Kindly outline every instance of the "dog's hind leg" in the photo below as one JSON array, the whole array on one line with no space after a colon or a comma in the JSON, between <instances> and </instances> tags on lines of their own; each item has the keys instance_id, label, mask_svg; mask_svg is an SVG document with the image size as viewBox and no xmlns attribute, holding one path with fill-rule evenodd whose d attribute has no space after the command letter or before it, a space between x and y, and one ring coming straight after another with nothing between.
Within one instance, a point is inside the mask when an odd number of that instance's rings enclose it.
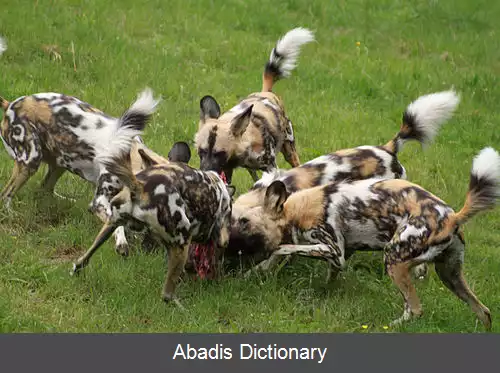
<instances>
[{"instance_id":1,"label":"dog's hind leg","mask_svg":"<svg viewBox=\"0 0 500 373\"><path fill-rule=\"evenodd\" d=\"M399 262L386 265L387 271L393 282L399 289L403 297L405 302L403 315L394 321L390 324L395 326L409 320L413 317L418 317L422 315L422 308L414 286L411 280L410 270L412 265L411 261L407 261L403 262Z\"/></svg>"},{"instance_id":2,"label":"dog's hind leg","mask_svg":"<svg viewBox=\"0 0 500 373\"><path fill-rule=\"evenodd\" d=\"M281 151L286 161L293 167L298 167L300 164L300 160L296 149L294 133L292 122L289 119L287 124L286 131L286 135Z\"/></svg>"},{"instance_id":3,"label":"dog's hind leg","mask_svg":"<svg viewBox=\"0 0 500 373\"><path fill-rule=\"evenodd\" d=\"M491 325L492 323L490 311L484 304L482 304L469 287L464 277L463 272L464 245L456 236L452 244L435 262L435 270L442 282L459 298L463 301L468 304L483 324L487 330L491 330Z\"/></svg>"},{"instance_id":4,"label":"dog's hind leg","mask_svg":"<svg viewBox=\"0 0 500 373\"><path fill-rule=\"evenodd\" d=\"M60 178L64 173L67 170L63 168L52 162L48 163L48 170L46 176L42 182L41 187L44 192L52 194L57 197L64 200L68 200L72 202L76 202L76 200L59 194L54 190L57 183Z\"/></svg>"},{"instance_id":5,"label":"dog's hind leg","mask_svg":"<svg viewBox=\"0 0 500 373\"><path fill-rule=\"evenodd\" d=\"M167 252L168 258L168 268L162 294L162 299L166 302L174 301L176 304L182 308L181 304L175 299L175 291L178 280L184 269L185 265L187 261L190 243L190 239L188 242L183 245L179 247L172 247L168 248Z\"/></svg>"},{"instance_id":6,"label":"dog's hind leg","mask_svg":"<svg viewBox=\"0 0 500 373\"><path fill-rule=\"evenodd\" d=\"M59 179L63 174L66 170L64 168L57 166L58 165L52 162L51 162L49 163L48 164L48 170L45 177L42 182L41 187L43 190L49 193L53 193L54 191L55 186Z\"/></svg>"}]
</instances>

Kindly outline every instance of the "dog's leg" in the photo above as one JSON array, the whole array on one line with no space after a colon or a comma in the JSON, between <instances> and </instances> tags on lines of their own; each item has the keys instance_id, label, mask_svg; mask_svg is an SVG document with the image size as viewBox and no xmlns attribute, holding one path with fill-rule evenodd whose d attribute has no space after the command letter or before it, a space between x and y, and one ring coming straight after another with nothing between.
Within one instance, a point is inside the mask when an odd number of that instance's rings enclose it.
<instances>
[{"instance_id":1,"label":"dog's leg","mask_svg":"<svg viewBox=\"0 0 500 373\"><path fill-rule=\"evenodd\" d=\"M115 251L122 256L125 257L129 255L129 246L126 237L125 230L124 226L119 226L114 232L113 234L115 238L116 243L115 247Z\"/></svg>"},{"instance_id":2,"label":"dog's leg","mask_svg":"<svg viewBox=\"0 0 500 373\"><path fill-rule=\"evenodd\" d=\"M0 200L4 200L5 197L7 193L11 188L18 175L19 171L18 163L19 162L15 161L12 173L10 178L5 185L1 193L0 194Z\"/></svg>"},{"instance_id":3,"label":"dog's leg","mask_svg":"<svg viewBox=\"0 0 500 373\"><path fill-rule=\"evenodd\" d=\"M52 163L48 163L48 170L46 175L43 181L42 180L41 188L45 191L49 193L53 193L54 191L55 186L60 177L63 175L66 170L63 168L58 166L54 163L50 162Z\"/></svg>"},{"instance_id":4,"label":"dog's leg","mask_svg":"<svg viewBox=\"0 0 500 373\"><path fill-rule=\"evenodd\" d=\"M283 144L282 151L281 151L285 159L292 167L296 167L300 166L300 160L297 151L296 152L295 142L290 142L292 141L285 140Z\"/></svg>"},{"instance_id":5,"label":"dog's leg","mask_svg":"<svg viewBox=\"0 0 500 373\"><path fill-rule=\"evenodd\" d=\"M441 255L435 263L435 270L441 280L456 296L469 305L488 331L491 330L491 326L492 322L491 318L491 314L488 308L483 304L482 304L469 287L464 277L462 268L463 264L463 259L464 245L456 239L454 244L448 248L446 252Z\"/></svg>"},{"instance_id":6,"label":"dog's leg","mask_svg":"<svg viewBox=\"0 0 500 373\"><path fill-rule=\"evenodd\" d=\"M267 272L271 270L277 266L281 261L284 258L278 254L273 253L269 258L259 263L249 270L244 274L244 278L249 278L252 272L259 272L257 271Z\"/></svg>"},{"instance_id":7,"label":"dog's leg","mask_svg":"<svg viewBox=\"0 0 500 373\"><path fill-rule=\"evenodd\" d=\"M329 262L328 263L327 274L325 279L325 283L328 284L331 280L336 278L340 272L339 268L338 268Z\"/></svg>"},{"instance_id":8,"label":"dog's leg","mask_svg":"<svg viewBox=\"0 0 500 373\"><path fill-rule=\"evenodd\" d=\"M70 274L72 275L77 273L82 269L87 266L89 261L92 256L101 245L111 236L113 232L116 228L116 226L109 222L106 222L99 233L95 239L92 245L88 251L83 255L73 264L73 268Z\"/></svg>"},{"instance_id":9,"label":"dog's leg","mask_svg":"<svg viewBox=\"0 0 500 373\"><path fill-rule=\"evenodd\" d=\"M262 270L267 271L274 267L281 260L280 256L300 255L308 257L321 258L342 270L345 266L345 258L336 254L333 248L326 244L297 245L291 244L279 245L279 249L273 252L270 258L260 263L246 273L244 277L248 277L253 270Z\"/></svg>"},{"instance_id":10,"label":"dog's leg","mask_svg":"<svg viewBox=\"0 0 500 373\"><path fill-rule=\"evenodd\" d=\"M411 281L411 276L410 274L411 264L410 260L405 262L392 263L387 265L387 271L393 282L399 289L403 297L405 302L403 315L390 324L394 326L399 325L406 321L410 320L412 316L417 317L422 316L422 308L414 286Z\"/></svg>"},{"instance_id":11,"label":"dog's leg","mask_svg":"<svg viewBox=\"0 0 500 373\"><path fill-rule=\"evenodd\" d=\"M253 180L253 182L255 182L259 180L258 174L257 174L256 170L252 169L247 169L249 173Z\"/></svg>"},{"instance_id":12,"label":"dog's leg","mask_svg":"<svg viewBox=\"0 0 500 373\"><path fill-rule=\"evenodd\" d=\"M165 302L173 301L182 308L182 306L179 301L175 297L175 291L178 280L184 269L188 256L190 241L189 242L180 247L172 247L168 248L167 252L168 256L168 269L163 289L162 297Z\"/></svg>"},{"instance_id":13,"label":"dog's leg","mask_svg":"<svg viewBox=\"0 0 500 373\"><path fill-rule=\"evenodd\" d=\"M67 170L58 166L54 163L48 163L48 170L46 175L41 185L42 190L47 193L53 194L54 196L64 200L68 200L72 202L76 202L76 200L59 194L54 190L57 183L60 178L64 173Z\"/></svg>"},{"instance_id":14,"label":"dog's leg","mask_svg":"<svg viewBox=\"0 0 500 373\"><path fill-rule=\"evenodd\" d=\"M22 187L33 174L37 171L39 164L37 164L35 168L28 166L21 162L16 161L12 177L14 178L4 190L2 193L1 197L5 202L8 209L13 197Z\"/></svg>"},{"instance_id":15,"label":"dog's leg","mask_svg":"<svg viewBox=\"0 0 500 373\"><path fill-rule=\"evenodd\" d=\"M187 244L167 249L168 263L168 267L163 289L163 298L165 302L169 302L175 298L175 290L177 286L178 279L184 270L188 257L190 245Z\"/></svg>"},{"instance_id":16,"label":"dog's leg","mask_svg":"<svg viewBox=\"0 0 500 373\"><path fill-rule=\"evenodd\" d=\"M327 275L326 276L325 280L325 284L327 284L331 281L336 279L341 271L335 264L328 261ZM345 261L347 261L354 253L355 252L349 250L344 253Z\"/></svg>"},{"instance_id":17,"label":"dog's leg","mask_svg":"<svg viewBox=\"0 0 500 373\"><path fill-rule=\"evenodd\" d=\"M324 244L296 245L292 244L285 244L280 246L278 250L273 253L276 255L288 255L292 254L309 257L320 258L326 260L341 269L345 268L345 259L344 255L336 252L335 248L331 247L330 245Z\"/></svg>"}]
</instances>

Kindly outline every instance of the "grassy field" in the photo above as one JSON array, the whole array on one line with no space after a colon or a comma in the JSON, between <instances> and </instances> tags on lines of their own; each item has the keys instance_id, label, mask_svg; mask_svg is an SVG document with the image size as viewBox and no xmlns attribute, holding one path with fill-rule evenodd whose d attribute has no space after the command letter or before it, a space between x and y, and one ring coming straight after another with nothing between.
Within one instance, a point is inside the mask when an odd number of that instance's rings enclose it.
<instances>
[{"instance_id":1,"label":"grassy field","mask_svg":"<svg viewBox=\"0 0 500 373\"><path fill-rule=\"evenodd\" d=\"M199 100L205 93L215 96L225 111L246 95L260 89L262 68L277 38L293 27L304 26L316 31L317 43L306 46L292 78L277 84L276 92L282 96L294 125L302 162L341 148L366 144L381 145L397 131L403 108L419 95L455 87L463 96L455 117L445 125L433 145L423 151L416 144L408 144L400 154L411 180L425 187L459 209L464 200L472 158L484 146L500 147L500 79L500 2L491 0L424 1L370 0L278 0L266 3L254 0L140 0L32 1L22 0L1 8L0 32L8 41L9 49L0 59L0 95L10 100L29 93L52 91L74 95L118 117L144 86L150 86L165 98L144 137L150 147L165 155L173 141L193 139L199 115ZM402 312L402 298L383 271L381 253L358 254L350 261L348 270L336 281L325 287L326 265L302 259L272 275L245 280L239 275L216 282L184 281L177 291L187 311L163 304L160 294L165 268L164 255L134 253L126 261L115 254L111 239L79 278L69 277L71 262L90 245L101 223L86 210L94 189L76 176L65 174L55 190L78 200L77 204L37 194L45 167L16 195L12 213L0 208L0 332L392 332L385 327ZM471 287L493 313L493 331L500 332L500 209L474 218L464 229L468 242L464 272ZM418 283L417 290L425 308L423 317L397 330L405 332L483 332L470 309L442 286L432 269L430 278ZM8 180L13 162L2 148L0 152L0 187ZM238 170L233 178L240 192L252 185L247 172ZM56 45L62 59L57 62L47 50ZM191 164L197 167L196 155Z\"/></svg>"}]
</instances>

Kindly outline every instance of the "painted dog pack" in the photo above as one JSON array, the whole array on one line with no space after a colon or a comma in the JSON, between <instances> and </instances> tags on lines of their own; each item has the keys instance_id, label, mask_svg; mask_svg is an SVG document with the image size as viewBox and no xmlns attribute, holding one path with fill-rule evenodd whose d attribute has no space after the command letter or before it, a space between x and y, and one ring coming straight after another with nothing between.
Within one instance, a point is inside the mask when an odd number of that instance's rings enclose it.
<instances>
[{"instance_id":1,"label":"painted dog pack","mask_svg":"<svg viewBox=\"0 0 500 373\"><path fill-rule=\"evenodd\" d=\"M263 203L266 189L273 181L278 180L284 183L289 193L294 193L298 191L334 182L351 181L374 178L406 179L406 170L398 159L398 153L402 148L403 144L408 141L417 141L423 144L428 144L434 139L441 125L450 119L459 102L459 96L454 91L445 91L421 96L407 107L403 115L401 128L395 136L383 146L361 146L356 148L340 150L330 154L321 156L293 169L265 174L263 178L254 184L249 192L238 197L234 203L232 218L235 226L232 232L230 243L226 251L227 264L230 269L236 264L249 261L258 262L268 257L269 253L264 250L265 245L254 244L250 245L241 242L238 225L239 216L249 209ZM257 217L250 217L247 226L255 229L256 233L260 230L265 230L264 223ZM422 277L426 272L426 266L421 266L416 269L416 277ZM259 240L265 239L265 234ZM259 236L255 234L254 240Z\"/></svg>"},{"instance_id":2,"label":"painted dog pack","mask_svg":"<svg viewBox=\"0 0 500 373\"><path fill-rule=\"evenodd\" d=\"M108 151L102 155L101 161L112 174L117 176L125 186L112 200L108 209L106 222L89 250L74 263L73 274L85 267L94 253L109 237L118 226L129 223L140 226L144 226L167 248L168 262L168 269L162 295L165 302L174 299L175 286L187 262L190 243L214 242L217 248L217 257L221 257L229 239L231 208L231 196L229 190L219 175L212 171L200 171L179 162L171 162L167 164L153 164L138 173L134 173L130 159L130 147L132 143L132 135L144 129L147 118L120 127L114 137L109 139ZM148 106L153 107L154 103L152 96Z\"/></svg>"}]
</instances>

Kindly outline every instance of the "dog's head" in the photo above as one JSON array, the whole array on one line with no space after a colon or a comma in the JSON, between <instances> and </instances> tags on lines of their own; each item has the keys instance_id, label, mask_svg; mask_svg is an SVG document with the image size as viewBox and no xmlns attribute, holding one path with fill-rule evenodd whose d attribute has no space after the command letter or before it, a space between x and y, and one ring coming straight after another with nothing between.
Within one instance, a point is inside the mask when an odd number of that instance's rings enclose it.
<instances>
[{"instance_id":1,"label":"dog's head","mask_svg":"<svg viewBox=\"0 0 500 373\"><path fill-rule=\"evenodd\" d=\"M107 219L107 212L109 208L111 200L123 189L123 185L118 177L104 170L99 177L97 183L93 199L89 206L88 210L99 217L104 223ZM137 172L157 164L167 162L165 159L145 147L137 147L138 144L144 144L140 138L134 145L131 150L131 158L133 168ZM177 162L188 163L191 157L191 153L188 144L184 142L177 142L172 147L167 158L171 162ZM134 166L134 159L137 164ZM132 153L137 151L137 155Z\"/></svg>"},{"instance_id":2,"label":"dog's head","mask_svg":"<svg viewBox=\"0 0 500 373\"><path fill-rule=\"evenodd\" d=\"M241 149L241 143L242 137L249 125L251 120L253 105L249 106L239 113L229 121L220 119L221 112L218 104L214 98L210 96L204 96L200 102L200 116L199 129L195 137L195 143L200 159L200 170L211 170L219 173L224 170L232 169L237 160L246 149Z\"/></svg>"},{"instance_id":3,"label":"dog's head","mask_svg":"<svg viewBox=\"0 0 500 373\"><path fill-rule=\"evenodd\" d=\"M231 232L228 246L226 252L229 259L242 255L255 257L258 254L262 253L266 255L277 249L282 240L286 224L286 220L284 212L284 205L289 195L284 184L280 181L274 181L266 190L263 203L249 208L233 206L233 212L231 226Z\"/></svg>"},{"instance_id":4,"label":"dog's head","mask_svg":"<svg viewBox=\"0 0 500 373\"><path fill-rule=\"evenodd\" d=\"M103 172L99 177L93 199L88 208L90 212L98 216L101 221L106 222L107 220L107 212L110 205L110 201L122 190L123 186L122 182L120 181L118 177L108 172Z\"/></svg>"}]
</instances>

